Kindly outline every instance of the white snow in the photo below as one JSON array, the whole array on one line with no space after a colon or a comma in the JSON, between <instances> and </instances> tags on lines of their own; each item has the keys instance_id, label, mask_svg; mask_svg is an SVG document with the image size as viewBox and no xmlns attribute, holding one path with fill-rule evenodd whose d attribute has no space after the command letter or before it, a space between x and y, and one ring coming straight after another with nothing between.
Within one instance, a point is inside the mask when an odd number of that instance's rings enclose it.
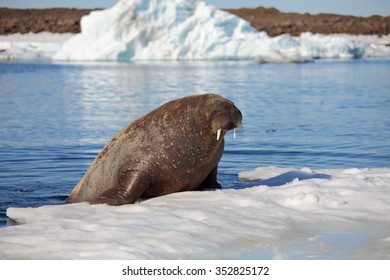
<instances>
[{"instance_id":1,"label":"white snow","mask_svg":"<svg viewBox=\"0 0 390 280\"><path fill-rule=\"evenodd\" d=\"M272 39L265 32L258 32L246 21L236 16L206 4L202 1L184 0L165 1L151 0L121 0L116 5L109 9L93 12L81 20L82 33L69 40L53 58L60 60L149 60L154 59L162 60L171 59L178 60L201 59L255 59L260 62L303 62L318 58L357 58L371 56L390 56L390 48L357 40L357 37L313 35L307 32L298 37L293 37L289 35L282 35Z\"/></svg>"},{"instance_id":2,"label":"white snow","mask_svg":"<svg viewBox=\"0 0 390 280\"><path fill-rule=\"evenodd\" d=\"M0 36L0 60L24 60L51 59L54 54L59 51L63 43L73 37L75 35L70 33L58 34L46 32L41 32L41 33L13 34Z\"/></svg>"},{"instance_id":3,"label":"white snow","mask_svg":"<svg viewBox=\"0 0 390 280\"><path fill-rule=\"evenodd\" d=\"M227 189L212 191L178 193L142 201L132 205L115 206L79 204L48 206L36 208L8 208L7 215L21 224L0 229L0 259L227 259L231 258L302 259L330 259L334 258L359 259L390 259L390 169L340 169L320 170L267 167L260 167L255 170L240 173L238 177L249 185L241 190Z\"/></svg>"},{"instance_id":4,"label":"white snow","mask_svg":"<svg viewBox=\"0 0 390 280\"><path fill-rule=\"evenodd\" d=\"M92 12L81 20L81 33L73 36L64 43L64 37L56 37L59 41L42 42L30 36L26 41L16 43L12 37L6 36L0 36L0 59L33 59L51 57L55 60L70 60L74 61L97 60L125 61L148 60L255 60L259 62L303 62L326 58L345 58L390 57L390 36L381 36L322 35L318 34L304 33L298 37L294 37L287 34L271 38L264 32L258 32L245 20L209 5L202 1L182 0L161 1L157 0L121 0L111 8Z\"/></svg>"}]
</instances>

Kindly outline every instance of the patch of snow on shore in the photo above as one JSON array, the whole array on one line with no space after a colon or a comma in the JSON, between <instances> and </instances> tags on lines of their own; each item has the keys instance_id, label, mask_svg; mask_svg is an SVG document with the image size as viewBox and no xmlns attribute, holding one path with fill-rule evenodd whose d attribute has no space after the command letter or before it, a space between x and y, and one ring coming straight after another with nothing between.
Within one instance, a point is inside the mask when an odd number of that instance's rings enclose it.
<instances>
[{"instance_id":1,"label":"patch of snow on shore","mask_svg":"<svg viewBox=\"0 0 390 280\"><path fill-rule=\"evenodd\" d=\"M51 32L32 33L31 32L26 34L16 34L6 35L0 36L0 60L35 60L39 59L50 60L55 53L58 52L64 42L65 42L75 35L70 33L59 34L49 33Z\"/></svg>"}]
</instances>

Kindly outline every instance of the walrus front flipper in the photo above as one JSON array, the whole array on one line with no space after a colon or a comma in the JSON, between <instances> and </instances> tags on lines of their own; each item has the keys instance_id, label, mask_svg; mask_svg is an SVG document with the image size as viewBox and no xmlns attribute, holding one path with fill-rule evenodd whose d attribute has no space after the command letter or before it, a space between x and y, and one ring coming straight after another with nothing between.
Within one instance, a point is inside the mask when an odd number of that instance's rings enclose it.
<instances>
[{"instance_id":1,"label":"walrus front flipper","mask_svg":"<svg viewBox=\"0 0 390 280\"><path fill-rule=\"evenodd\" d=\"M99 195L96 199L89 201L89 203L94 204L98 204L105 203L111 205L115 205L132 204L142 195L149 185L149 181L144 172L130 170L128 171L121 172L120 181L120 185L117 187L111 188L104 192Z\"/></svg>"},{"instance_id":2,"label":"walrus front flipper","mask_svg":"<svg viewBox=\"0 0 390 280\"><path fill-rule=\"evenodd\" d=\"M217 176L218 166L214 167L216 168L213 168L209 175L206 177L199 187L198 190L207 189L220 189L223 187L218 183L217 178Z\"/></svg>"}]
</instances>

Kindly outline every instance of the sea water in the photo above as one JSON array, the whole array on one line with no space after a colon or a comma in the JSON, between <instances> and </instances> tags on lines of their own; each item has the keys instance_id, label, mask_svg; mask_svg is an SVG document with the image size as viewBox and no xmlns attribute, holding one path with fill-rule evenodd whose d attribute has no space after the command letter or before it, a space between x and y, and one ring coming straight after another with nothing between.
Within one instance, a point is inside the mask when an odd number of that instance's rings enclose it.
<instances>
[{"instance_id":1,"label":"sea water","mask_svg":"<svg viewBox=\"0 0 390 280\"><path fill-rule=\"evenodd\" d=\"M253 169L260 166L272 166L319 169L330 168L353 168L390 167L390 60L341 60L299 64L258 64L250 62L203 62L83 63L23 62L0 62L0 226L6 226L5 210L9 207L33 207L49 204L62 204L74 186L81 178L95 157L106 143L126 124L168 101L190 95L211 92L220 94L234 101L243 114L243 126L234 140L231 132L225 136L225 152L219 166L219 180L224 188L245 188L249 183L238 179L238 172Z\"/></svg>"}]
</instances>

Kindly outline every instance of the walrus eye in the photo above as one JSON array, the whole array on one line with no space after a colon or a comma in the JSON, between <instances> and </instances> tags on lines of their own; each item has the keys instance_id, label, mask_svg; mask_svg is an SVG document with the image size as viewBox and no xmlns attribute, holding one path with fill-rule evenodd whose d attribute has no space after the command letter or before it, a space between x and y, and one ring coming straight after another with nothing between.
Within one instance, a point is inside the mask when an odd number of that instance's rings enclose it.
<instances>
[{"instance_id":1,"label":"walrus eye","mask_svg":"<svg viewBox=\"0 0 390 280\"><path fill-rule=\"evenodd\" d=\"M235 106L234 105L230 105L225 107L228 111L233 112L235 110Z\"/></svg>"}]
</instances>

